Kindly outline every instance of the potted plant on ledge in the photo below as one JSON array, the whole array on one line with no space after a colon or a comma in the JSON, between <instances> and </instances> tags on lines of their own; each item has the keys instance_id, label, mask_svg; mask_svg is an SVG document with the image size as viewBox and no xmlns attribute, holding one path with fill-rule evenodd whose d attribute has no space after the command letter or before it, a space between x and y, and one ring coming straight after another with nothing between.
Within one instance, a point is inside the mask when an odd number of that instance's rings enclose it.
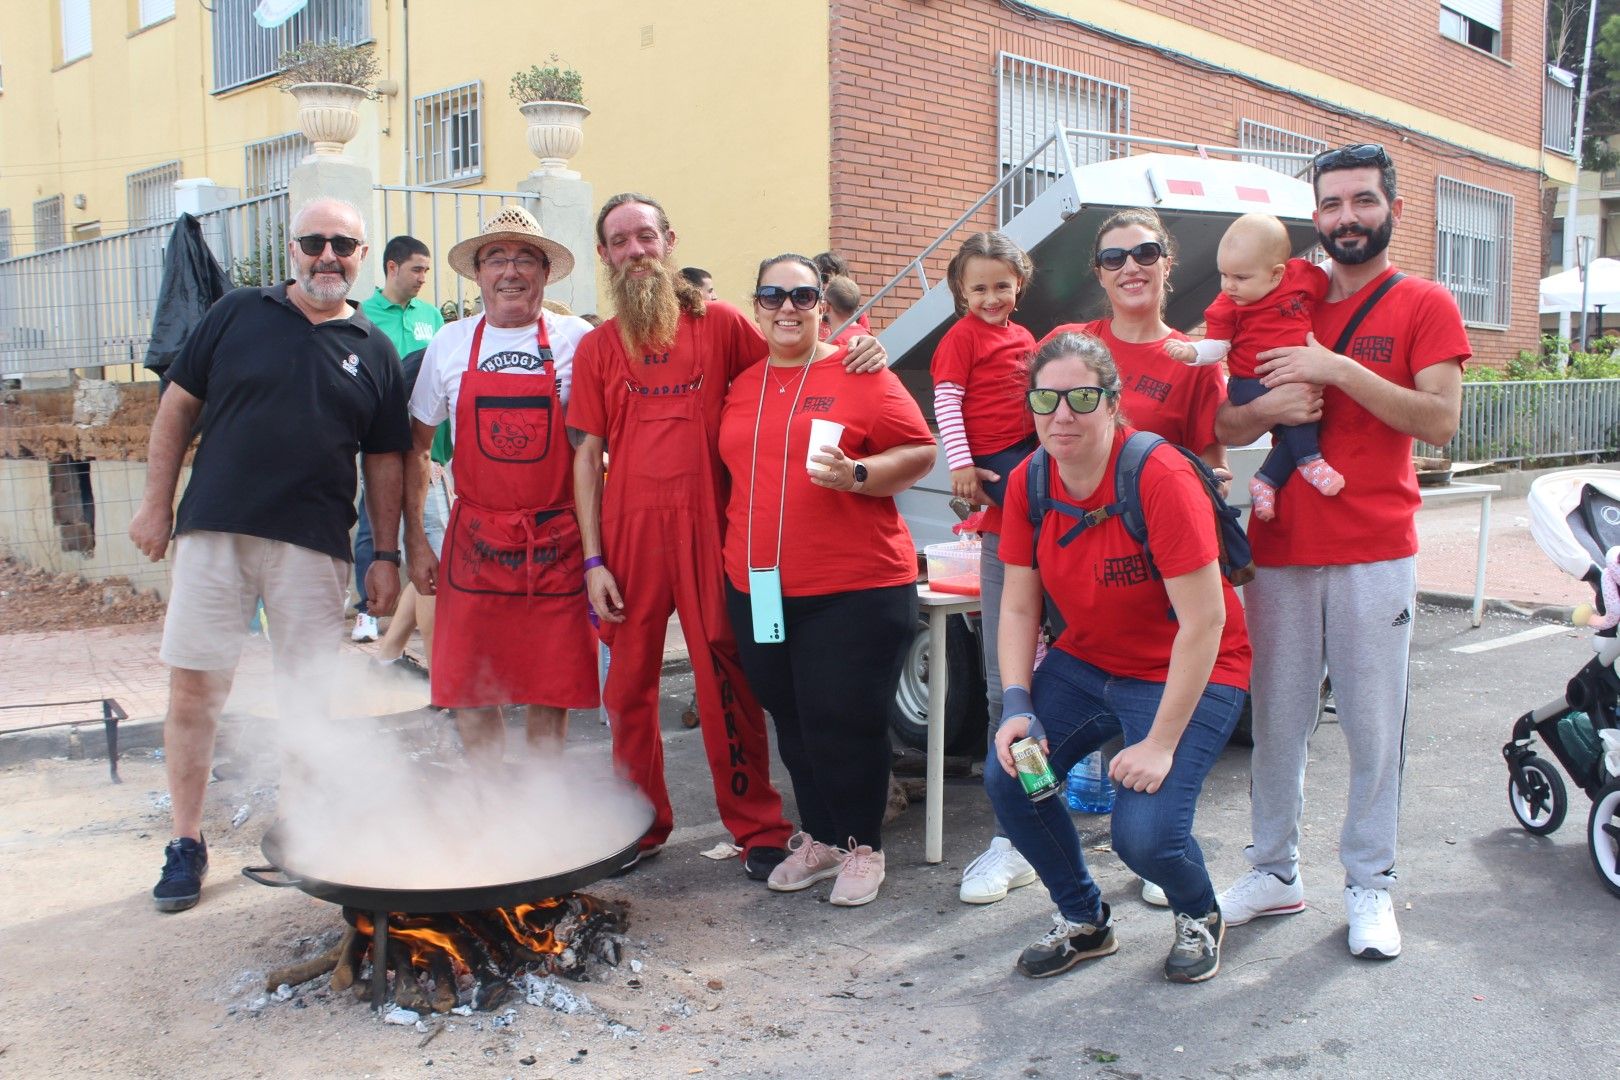
<instances>
[{"instance_id":1,"label":"potted plant on ledge","mask_svg":"<svg viewBox=\"0 0 1620 1080\"><path fill-rule=\"evenodd\" d=\"M355 46L330 40L322 42L306 42L281 54L278 63L282 71L278 84L298 102L300 127L313 146L314 157L342 157L345 144L359 132L359 103L374 96L373 86L379 72L378 63L369 45Z\"/></svg>"},{"instance_id":2,"label":"potted plant on ledge","mask_svg":"<svg viewBox=\"0 0 1620 1080\"><path fill-rule=\"evenodd\" d=\"M530 175L537 177L546 174L577 177L578 173L567 168L568 161L580 151L583 141L582 123L591 111L583 105L582 80L578 71L561 66L558 55L552 54L546 67L535 65L512 76L510 94L528 121L527 144L540 161L539 167Z\"/></svg>"}]
</instances>

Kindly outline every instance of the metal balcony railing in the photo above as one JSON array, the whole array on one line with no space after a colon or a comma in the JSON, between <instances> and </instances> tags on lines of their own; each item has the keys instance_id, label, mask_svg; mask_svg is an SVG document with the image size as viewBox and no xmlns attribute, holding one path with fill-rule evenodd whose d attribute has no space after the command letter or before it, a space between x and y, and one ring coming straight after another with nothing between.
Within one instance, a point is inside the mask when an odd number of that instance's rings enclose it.
<instances>
[{"instance_id":1,"label":"metal balcony railing","mask_svg":"<svg viewBox=\"0 0 1620 1080\"><path fill-rule=\"evenodd\" d=\"M1491 461L1506 462L1620 452L1620 379L1464 383L1458 434L1444 448L1415 443L1413 452L1422 456L1445 456L1455 461Z\"/></svg>"}]
</instances>

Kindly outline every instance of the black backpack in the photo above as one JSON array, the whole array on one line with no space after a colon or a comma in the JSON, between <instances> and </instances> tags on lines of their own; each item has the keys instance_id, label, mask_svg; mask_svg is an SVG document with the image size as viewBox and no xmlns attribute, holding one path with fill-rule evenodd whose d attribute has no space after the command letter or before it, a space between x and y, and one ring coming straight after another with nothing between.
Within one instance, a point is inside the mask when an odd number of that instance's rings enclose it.
<instances>
[{"instance_id":1,"label":"black backpack","mask_svg":"<svg viewBox=\"0 0 1620 1080\"><path fill-rule=\"evenodd\" d=\"M1129 536L1141 546L1150 572L1156 578L1162 577L1154 562L1141 503L1140 482L1143 463L1160 444L1169 445L1191 463L1203 483L1217 527L1218 558L1221 574L1236 587L1251 581L1255 573L1249 541L1239 521L1240 511L1229 506L1219 492L1220 484L1210 467L1197 455L1151 432L1139 431L1126 438L1116 465L1114 501L1091 512L1049 496L1050 461L1045 448L1037 448L1030 457L1026 477L1026 490L1032 531L1032 567L1038 567L1038 547L1041 527L1047 515L1054 512L1076 519L1076 523L1060 536L1058 544L1065 547L1087 529L1118 515ZM1061 632L1063 619L1047 594L1048 618L1054 630Z\"/></svg>"}]
</instances>

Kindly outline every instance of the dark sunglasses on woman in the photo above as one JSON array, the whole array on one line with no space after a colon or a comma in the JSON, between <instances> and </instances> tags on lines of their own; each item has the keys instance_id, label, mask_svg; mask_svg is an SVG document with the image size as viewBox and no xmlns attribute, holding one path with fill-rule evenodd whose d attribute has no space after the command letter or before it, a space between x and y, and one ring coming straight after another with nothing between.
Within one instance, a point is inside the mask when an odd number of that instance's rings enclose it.
<instances>
[{"instance_id":1,"label":"dark sunglasses on woman","mask_svg":"<svg viewBox=\"0 0 1620 1080\"><path fill-rule=\"evenodd\" d=\"M1150 266L1157 262L1165 253L1163 245L1155 241L1147 241L1128 249L1117 247L1105 248L1098 252L1095 258L1095 265L1111 271L1120 269L1124 264L1128 255L1138 266Z\"/></svg>"},{"instance_id":2,"label":"dark sunglasses on woman","mask_svg":"<svg viewBox=\"0 0 1620 1080\"><path fill-rule=\"evenodd\" d=\"M779 310L785 302L790 302L795 309L805 311L812 309L822 298L822 290L813 286L802 286L786 289L776 286L762 286L757 289L754 298L759 305L768 310Z\"/></svg>"},{"instance_id":3,"label":"dark sunglasses on woman","mask_svg":"<svg viewBox=\"0 0 1620 1080\"><path fill-rule=\"evenodd\" d=\"M1311 163L1313 178L1323 172L1341 168L1375 166L1380 168L1387 167L1391 162L1384 147L1379 144L1365 143L1351 145L1321 152L1313 158Z\"/></svg>"},{"instance_id":4,"label":"dark sunglasses on woman","mask_svg":"<svg viewBox=\"0 0 1620 1080\"><path fill-rule=\"evenodd\" d=\"M1113 392L1094 385L1067 389L1033 388L1026 391L1026 398L1031 411L1038 415L1049 415L1055 413L1061 400L1066 399L1071 411L1080 415L1088 414L1096 410L1105 396L1110 396Z\"/></svg>"},{"instance_id":5,"label":"dark sunglasses on woman","mask_svg":"<svg viewBox=\"0 0 1620 1080\"><path fill-rule=\"evenodd\" d=\"M328 237L317 234L310 234L294 238L305 256L314 257L320 256L329 243L335 256L341 258L350 257L361 243L358 239L341 235Z\"/></svg>"}]
</instances>

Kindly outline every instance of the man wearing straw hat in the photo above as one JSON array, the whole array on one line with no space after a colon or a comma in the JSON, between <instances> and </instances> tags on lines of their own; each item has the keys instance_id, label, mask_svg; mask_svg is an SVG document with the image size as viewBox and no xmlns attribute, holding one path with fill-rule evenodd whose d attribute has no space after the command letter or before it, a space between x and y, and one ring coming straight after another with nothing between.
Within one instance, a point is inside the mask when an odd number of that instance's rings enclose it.
<instances>
[{"instance_id":1,"label":"man wearing straw hat","mask_svg":"<svg viewBox=\"0 0 1620 1080\"><path fill-rule=\"evenodd\" d=\"M522 207L506 206L487 222L480 234L454 245L447 258L453 270L479 284L484 314L448 324L435 335L427 350L410 403L414 446L406 465L407 549L412 581L424 596L437 596L430 692L435 706L456 709L458 728L469 756L498 761L505 746L501 705L525 704L527 741L530 749L556 751L565 737L567 708L594 708L598 704L595 640L587 621L580 536L573 509L572 453L563 424L575 346L593 328L578 317L556 315L542 308L545 287L571 272L575 259L564 246L544 236L538 222ZM422 509L434 428L450 418L456 466L456 497L440 558L435 558L423 530Z\"/></svg>"}]
</instances>

